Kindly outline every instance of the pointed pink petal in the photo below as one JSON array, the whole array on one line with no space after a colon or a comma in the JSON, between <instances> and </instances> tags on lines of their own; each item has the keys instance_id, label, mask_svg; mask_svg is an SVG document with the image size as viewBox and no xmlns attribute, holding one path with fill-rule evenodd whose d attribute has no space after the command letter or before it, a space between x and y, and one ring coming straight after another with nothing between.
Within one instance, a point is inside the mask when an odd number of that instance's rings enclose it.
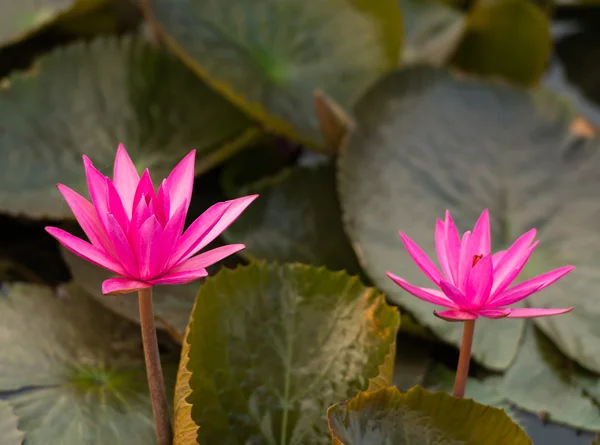
<instances>
[{"instance_id":1,"label":"pointed pink petal","mask_svg":"<svg viewBox=\"0 0 600 445\"><path fill-rule=\"evenodd\" d=\"M463 309L468 309L472 307L471 303L463 293L456 287L451 283L443 279L438 283L442 291L446 296L449 299L453 302L455 307Z\"/></svg>"},{"instance_id":2,"label":"pointed pink petal","mask_svg":"<svg viewBox=\"0 0 600 445\"><path fill-rule=\"evenodd\" d=\"M108 203L108 212L112 214L115 218L125 233L128 233L129 219L122 202L118 192L114 185L110 180L111 179L106 178L107 195Z\"/></svg>"},{"instance_id":3,"label":"pointed pink petal","mask_svg":"<svg viewBox=\"0 0 600 445\"><path fill-rule=\"evenodd\" d=\"M167 255L171 250L173 246L166 246L163 242L163 230L156 216L152 215L142 226L134 242L139 265L139 277L144 280L150 280L158 276L163 272L168 259Z\"/></svg>"},{"instance_id":4,"label":"pointed pink petal","mask_svg":"<svg viewBox=\"0 0 600 445\"><path fill-rule=\"evenodd\" d=\"M99 219L102 223L106 231L108 229L107 226L106 216L109 212L108 201L108 197L107 178L99 171L94 167L90 159L84 155L83 158L89 193L93 205L96 210Z\"/></svg>"},{"instance_id":5,"label":"pointed pink petal","mask_svg":"<svg viewBox=\"0 0 600 445\"><path fill-rule=\"evenodd\" d=\"M458 265L458 278L456 282L456 287L463 292L467 291L466 290L466 284L467 278L472 267L473 259L473 255L469 249L471 233L470 231L466 231L463 235L460 250L460 257Z\"/></svg>"},{"instance_id":6,"label":"pointed pink petal","mask_svg":"<svg viewBox=\"0 0 600 445\"><path fill-rule=\"evenodd\" d=\"M184 271L178 272L170 272L159 278L151 281L153 285L172 285L185 284L207 276L208 276L208 272L204 269L197 269L195 270Z\"/></svg>"},{"instance_id":7,"label":"pointed pink petal","mask_svg":"<svg viewBox=\"0 0 600 445\"><path fill-rule=\"evenodd\" d=\"M149 217L153 215L152 211L145 198L145 195L142 195L135 209L134 210L130 224L129 223L128 237L133 240L137 235L140 229L143 224Z\"/></svg>"},{"instance_id":8,"label":"pointed pink petal","mask_svg":"<svg viewBox=\"0 0 600 445\"><path fill-rule=\"evenodd\" d=\"M494 284L492 288L492 297L499 293L497 290L500 284L505 284L505 277L511 273L515 266L527 252L536 235L536 229L531 229L531 230L522 235L513 243L502 257L494 269ZM509 282L504 288L511 283Z\"/></svg>"},{"instance_id":9,"label":"pointed pink petal","mask_svg":"<svg viewBox=\"0 0 600 445\"><path fill-rule=\"evenodd\" d=\"M124 146L121 142L117 151L114 167L113 178L114 185L120 196L125 210L129 219L132 217L134 196L140 179L139 175Z\"/></svg>"},{"instance_id":10,"label":"pointed pink petal","mask_svg":"<svg viewBox=\"0 0 600 445\"><path fill-rule=\"evenodd\" d=\"M436 250L441 269L444 275L447 280L453 282L453 277L451 269L449 265L447 251L446 243L444 222L438 219L436 222L435 241L436 246Z\"/></svg>"},{"instance_id":11,"label":"pointed pink petal","mask_svg":"<svg viewBox=\"0 0 600 445\"><path fill-rule=\"evenodd\" d=\"M148 202L155 199L155 193L154 186L150 177L149 171L147 168L143 173L136 190L134 196L133 204L133 208L136 208L143 195Z\"/></svg>"},{"instance_id":12,"label":"pointed pink petal","mask_svg":"<svg viewBox=\"0 0 600 445\"><path fill-rule=\"evenodd\" d=\"M467 279L466 292L466 296L470 303L474 307L480 307L488 301L493 282L493 272L491 255L489 253L476 263L471 270Z\"/></svg>"},{"instance_id":13,"label":"pointed pink petal","mask_svg":"<svg viewBox=\"0 0 600 445\"><path fill-rule=\"evenodd\" d=\"M127 275L133 277L139 277L139 269L137 261L134 255L126 235L119 223L113 215L109 213L107 216L107 232L116 254L119 261L127 272Z\"/></svg>"},{"instance_id":14,"label":"pointed pink petal","mask_svg":"<svg viewBox=\"0 0 600 445\"><path fill-rule=\"evenodd\" d=\"M437 285L442 277L438 269L424 251L410 238L402 232L398 232L404 244L407 251L413 260L417 265L425 274L427 277Z\"/></svg>"},{"instance_id":15,"label":"pointed pink petal","mask_svg":"<svg viewBox=\"0 0 600 445\"><path fill-rule=\"evenodd\" d=\"M444 320L453 322L471 320L476 320L478 317L474 314L466 311L456 310L447 310L439 312L434 311L434 315Z\"/></svg>"},{"instance_id":16,"label":"pointed pink petal","mask_svg":"<svg viewBox=\"0 0 600 445\"><path fill-rule=\"evenodd\" d=\"M470 247L472 255L482 255L484 256L490 254L491 241L489 213L488 209L485 209L477 221L474 227L470 240L471 245Z\"/></svg>"},{"instance_id":17,"label":"pointed pink petal","mask_svg":"<svg viewBox=\"0 0 600 445\"><path fill-rule=\"evenodd\" d=\"M409 283L403 279L395 275L390 272L386 272L387 276L395 282L399 286L407 292L420 299L427 302L438 305L450 308L456 308L456 304L446 297L435 293L430 289L417 287Z\"/></svg>"},{"instance_id":18,"label":"pointed pink petal","mask_svg":"<svg viewBox=\"0 0 600 445\"><path fill-rule=\"evenodd\" d=\"M154 201L154 207L156 216L162 227L164 227L167 223L171 215L170 212L170 199L169 195L166 191L166 180L164 180L159 188Z\"/></svg>"},{"instance_id":19,"label":"pointed pink petal","mask_svg":"<svg viewBox=\"0 0 600 445\"><path fill-rule=\"evenodd\" d=\"M507 306L513 304L526 298L530 295L547 287L555 282L576 268L573 266L566 266L545 273L524 281L506 290L490 301L488 303L489 306L494 307Z\"/></svg>"},{"instance_id":20,"label":"pointed pink petal","mask_svg":"<svg viewBox=\"0 0 600 445\"><path fill-rule=\"evenodd\" d=\"M519 275L539 243L539 241L535 241L531 246L513 255L508 251L502 261L501 266L494 270L494 283L492 287L492 298L494 298L505 290L515 279Z\"/></svg>"},{"instance_id":21,"label":"pointed pink petal","mask_svg":"<svg viewBox=\"0 0 600 445\"><path fill-rule=\"evenodd\" d=\"M563 314L572 311L573 307L569 308L554 309L532 308L511 308L510 307L511 311L507 318L530 318L543 317Z\"/></svg>"},{"instance_id":22,"label":"pointed pink petal","mask_svg":"<svg viewBox=\"0 0 600 445\"><path fill-rule=\"evenodd\" d=\"M163 239L165 244L170 247L169 249L172 253L175 249L175 246L177 241L181 235L185 222L187 209L190 205L185 200L176 211L168 222L164 229Z\"/></svg>"},{"instance_id":23,"label":"pointed pink petal","mask_svg":"<svg viewBox=\"0 0 600 445\"><path fill-rule=\"evenodd\" d=\"M446 278L458 287L458 280L459 266L461 247L461 242L457 228L451 217L450 212L446 210L444 226L445 231L446 249L449 267L452 272L452 276Z\"/></svg>"},{"instance_id":24,"label":"pointed pink petal","mask_svg":"<svg viewBox=\"0 0 600 445\"><path fill-rule=\"evenodd\" d=\"M98 266L102 267L120 275L126 275L124 268L115 260L107 254L84 240L80 239L61 229L53 227L46 227L45 230L56 239L67 249L76 255Z\"/></svg>"},{"instance_id":25,"label":"pointed pink petal","mask_svg":"<svg viewBox=\"0 0 600 445\"><path fill-rule=\"evenodd\" d=\"M197 269L203 269L218 262L219 261L245 248L245 245L241 244L232 244L223 246L204 252L181 263L176 267L172 269L169 273L177 273L183 271L191 271Z\"/></svg>"},{"instance_id":26,"label":"pointed pink petal","mask_svg":"<svg viewBox=\"0 0 600 445\"><path fill-rule=\"evenodd\" d=\"M501 260L504 256L506 252L506 250L502 250L497 252L492 255L492 261L494 269L496 269L497 266Z\"/></svg>"},{"instance_id":27,"label":"pointed pink petal","mask_svg":"<svg viewBox=\"0 0 600 445\"><path fill-rule=\"evenodd\" d=\"M508 317L511 312L512 308L502 308L500 309L485 309L477 311L477 315L487 318L496 319Z\"/></svg>"},{"instance_id":28,"label":"pointed pink petal","mask_svg":"<svg viewBox=\"0 0 600 445\"><path fill-rule=\"evenodd\" d=\"M68 187L58 183L57 187L69 206L82 229L86 234L92 245L109 253L112 251L112 247L101 222L93 205L83 197Z\"/></svg>"},{"instance_id":29,"label":"pointed pink petal","mask_svg":"<svg viewBox=\"0 0 600 445\"><path fill-rule=\"evenodd\" d=\"M102 284L102 293L105 295L122 295L131 293L135 292L139 290L148 288L152 286L150 283L134 280L126 278L112 278L105 280Z\"/></svg>"},{"instance_id":30,"label":"pointed pink petal","mask_svg":"<svg viewBox=\"0 0 600 445\"><path fill-rule=\"evenodd\" d=\"M195 163L195 158L196 150L192 150L186 157L184 157L172 171L166 180L166 185L172 206L170 211L173 212L184 202L190 203L192 194L195 173L194 169ZM167 215L171 217L172 213Z\"/></svg>"}]
</instances>

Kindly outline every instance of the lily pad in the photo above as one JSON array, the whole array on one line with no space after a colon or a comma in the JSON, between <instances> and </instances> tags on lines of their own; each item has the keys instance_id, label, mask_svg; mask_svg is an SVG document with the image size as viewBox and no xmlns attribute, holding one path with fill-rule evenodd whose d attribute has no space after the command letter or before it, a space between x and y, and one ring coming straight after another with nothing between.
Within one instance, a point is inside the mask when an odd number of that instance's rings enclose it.
<instances>
[{"instance_id":1,"label":"lily pad","mask_svg":"<svg viewBox=\"0 0 600 445\"><path fill-rule=\"evenodd\" d=\"M79 288L72 286L66 288L66 295L58 296L49 287L27 284L6 285L0 300L0 348L3 352L0 364L0 390L19 418L19 428L25 431L28 445L60 444L65 445L128 445L136 443L152 444L156 443L150 400L147 387L139 327L104 309ZM174 381L174 365L165 366L165 378L171 395Z\"/></svg>"},{"instance_id":2,"label":"lily pad","mask_svg":"<svg viewBox=\"0 0 600 445\"><path fill-rule=\"evenodd\" d=\"M498 76L518 84L527 85L536 84L545 73L552 50L552 42L548 17L541 9L532 2L517 0L493 0L486 2L477 2L468 15L465 33L450 63L467 72L484 76Z\"/></svg>"},{"instance_id":3,"label":"lily pad","mask_svg":"<svg viewBox=\"0 0 600 445\"><path fill-rule=\"evenodd\" d=\"M472 400L455 398L443 392L431 393L417 386L406 393L401 393L395 386L368 393L361 393L350 401L332 406L328 411L328 420L334 445L377 445L385 443L397 445L504 445L509 443L515 445L531 445L532 441L502 410L477 403Z\"/></svg>"},{"instance_id":4,"label":"lily pad","mask_svg":"<svg viewBox=\"0 0 600 445\"><path fill-rule=\"evenodd\" d=\"M197 149L197 172L204 171L241 148L251 132L248 119L207 86L179 61L163 49L156 48L136 38L127 37L120 40L116 38L101 38L89 43L76 43L44 56L32 74L18 74L9 78L10 87L0 91L0 211L32 217L72 218L71 212L56 188L56 183L60 182L82 193L85 189L85 179L81 156L84 152L107 174L112 175L111 168L119 141L124 143L136 165L150 168L157 177L166 177L171 168L193 148Z\"/></svg>"},{"instance_id":5,"label":"lily pad","mask_svg":"<svg viewBox=\"0 0 600 445\"><path fill-rule=\"evenodd\" d=\"M398 311L386 304L383 295L374 289L363 287L358 278L305 265L270 265L255 262L249 266L233 270L223 269L214 277L209 278L200 290L185 339L177 393L186 396L185 401L192 405L191 412L179 399L174 403L184 409L183 414L176 410L176 418L184 415L188 421L176 423L176 436L183 427L188 431L198 426L198 442L204 445L222 444L273 443L296 445L330 444L325 415L327 408L337 400L344 400L367 388L370 380L377 377L395 339L399 321ZM176 441L176 445L187 443Z\"/></svg>"},{"instance_id":6,"label":"lily pad","mask_svg":"<svg viewBox=\"0 0 600 445\"><path fill-rule=\"evenodd\" d=\"M258 193L262 198L236 220L223 236L229 243L244 243L247 247L240 254L246 257L282 262L298 262L326 267L331 270L345 270L352 274L360 273L360 267L342 225L340 209L336 190L335 171L332 165L313 167L296 167L259 181L242 189L240 195Z\"/></svg>"},{"instance_id":7,"label":"lily pad","mask_svg":"<svg viewBox=\"0 0 600 445\"><path fill-rule=\"evenodd\" d=\"M402 22L397 0L312 0L148 0L153 17L164 34L166 43L190 66L234 103L262 122L268 130L318 146L324 145L313 103L313 92L320 88L343 107L350 107L379 76L392 70L398 65L402 35Z\"/></svg>"},{"instance_id":8,"label":"lily pad","mask_svg":"<svg viewBox=\"0 0 600 445\"><path fill-rule=\"evenodd\" d=\"M578 138L568 131L574 115L571 108L548 92L542 91L531 93L509 86L456 78L447 71L423 67L413 67L395 73L384 79L361 100L355 111L357 127L348 147L339 159L339 191L347 232L366 272L377 286L385 291L391 301L405 308L440 337L456 346L460 346L462 325L437 319L432 313L435 307L404 292L385 276L387 269L418 285L432 286L406 252L397 234L400 229L415 240L434 259L434 223L449 208L461 231L471 229L477 217L485 207L491 209L493 250L501 250L530 228L537 227L540 244L524 274L530 275L568 264L576 264L579 278L569 276L530 299L533 304L548 307L579 306L573 314L540 319L539 323L566 354L595 370L600 370L600 308L592 297L600 286L596 260L600 236L596 222L600 216L599 184L600 157L595 155L597 141ZM479 319L476 328L473 355L476 360L494 370L505 370L515 358L525 323L517 319L492 320Z\"/></svg>"},{"instance_id":9,"label":"lily pad","mask_svg":"<svg viewBox=\"0 0 600 445\"><path fill-rule=\"evenodd\" d=\"M8 402L4 401L0 401L0 445L22 445L25 436L23 431L19 430L18 425L18 418L14 413L12 408Z\"/></svg>"}]
</instances>

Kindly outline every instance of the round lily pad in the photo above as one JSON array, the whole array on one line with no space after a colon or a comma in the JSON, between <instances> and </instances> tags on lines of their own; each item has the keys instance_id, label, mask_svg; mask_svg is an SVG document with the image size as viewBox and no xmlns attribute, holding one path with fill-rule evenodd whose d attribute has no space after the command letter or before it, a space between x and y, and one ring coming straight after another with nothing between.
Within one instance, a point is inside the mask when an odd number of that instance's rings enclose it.
<instances>
[{"instance_id":1,"label":"round lily pad","mask_svg":"<svg viewBox=\"0 0 600 445\"><path fill-rule=\"evenodd\" d=\"M8 402L4 401L0 401L0 445L22 445L24 438L24 432L18 429L18 418L14 413L12 408Z\"/></svg>"},{"instance_id":2,"label":"round lily pad","mask_svg":"<svg viewBox=\"0 0 600 445\"><path fill-rule=\"evenodd\" d=\"M26 434L28 445L60 444L65 445L105 445L156 444L151 405L147 387L139 327L103 308L81 289L71 285L58 295L47 287L28 284L6 285L0 299L0 346L3 358L0 362L0 390L19 418L19 426ZM165 364L165 379L171 395L174 382L173 364Z\"/></svg>"},{"instance_id":3,"label":"round lily pad","mask_svg":"<svg viewBox=\"0 0 600 445\"><path fill-rule=\"evenodd\" d=\"M314 108L313 94L317 88L323 90L343 107L349 107L381 75L397 67L401 47L402 24L398 0L148 0L152 15L165 36L166 43L191 67L233 102L262 122L272 131L315 145L324 145Z\"/></svg>"},{"instance_id":4,"label":"round lily pad","mask_svg":"<svg viewBox=\"0 0 600 445\"><path fill-rule=\"evenodd\" d=\"M462 324L443 321L433 316L434 306L405 293L385 276L388 269L415 284L430 287L431 283L414 264L397 235L400 229L417 242L434 259L434 223L449 209L460 230L470 230L483 209L490 208L493 250L502 250L530 228L537 227L540 244L523 274L528 276L572 263L579 268L572 274L528 300L532 305L546 307L577 307L572 314L536 320L566 354L595 370L600 370L600 307L590 298L600 287L596 258L600 253L600 232L595 223L599 214L600 157L596 155L597 141L582 139L568 130L574 116L570 107L549 92L530 92L504 85L457 78L446 71L422 67L415 67L393 73L375 86L356 106L356 132L339 161L339 190L346 228L366 272L393 302L405 308L446 341L460 346ZM524 327L523 321L516 319L491 320L479 319L476 325L473 354L475 359L492 369L505 370L515 358Z\"/></svg>"},{"instance_id":5,"label":"round lily pad","mask_svg":"<svg viewBox=\"0 0 600 445\"><path fill-rule=\"evenodd\" d=\"M138 168L150 168L156 177L166 177L171 168L193 148L197 149L197 171L206 170L241 147L251 125L246 117L206 85L192 72L166 50L154 47L136 38L103 38L58 49L43 57L33 73L15 75L9 78L9 87L0 91L0 211L32 217L72 218L71 212L56 188L56 183L62 183L81 193L85 192L85 178L81 155L87 154L103 172L112 176L112 167L118 144L123 142Z\"/></svg>"}]
</instances>

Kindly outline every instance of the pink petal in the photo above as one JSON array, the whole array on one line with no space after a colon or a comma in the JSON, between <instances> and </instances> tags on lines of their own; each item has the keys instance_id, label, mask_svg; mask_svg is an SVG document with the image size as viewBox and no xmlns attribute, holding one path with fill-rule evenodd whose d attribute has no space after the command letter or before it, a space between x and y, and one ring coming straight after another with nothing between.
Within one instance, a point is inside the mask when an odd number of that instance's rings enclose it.
<instances>
[{"instance_id":1,"label":"pink petal","mask_svg":"<svg viewBox=\"0 0 600 445\"><path fill-rule=\"evenodd\" d=\"M58 183L57 186L69 206L82 229L85 233L92 244L96 247L105 251L110 254L112 251L112 247L101 222L93 205L83 197L68 187Z\"/></svg>"},{"instance_id":2,"label":"pink petal","mask_svg":"<svg viewBox=\"0 0 600 445\"><path fill-rule=\"evenodd\" d=\"M466 283L468 275L472 267L473 259L473 255L469 249L471 232L467 230L463 235L460 250L460 257L458 265L458 274L456 283L456 287L462 291L466 291Z\"/></svg>"},{"instance_id":3,"label":"pink petal","mask_svg":"<svg viewBox=\"0 0 600 445\"><path fill-rule=\"evenodd\" d=\"M495 296L498 292L497 290L500 284L505 284L504 288L510 284L510 280L507 284L505 278L512 273L515 267L526 253L534 239L536 234L536 229L532 229L521 236L509 247L494 269L494 284L492 288L492 296Z\"/></svg>"},{"instance_id":4,"label":"pink petal","mask_svg":"<svg viewBox=\"0 0 600 445\"><path fill-rule=\"evenodd\" d=\"M128 233L129 219L122 202L118 192L114 185L110 180L111 179L106 178L107 195L108 203L108 212L112 214L115 218L125 233Z\"/></svg>"},{"instance_id":5,"label":"pink petal","mask_svg":"<svg viewBox=\"0 0 600 445\"><path fill-rule=\"evenodd\" d=\"M113 246L117 258L127 272L127 276L135 277L139 277L139 269L137 261L134 255L126 235L119 223L113 215L109 213L107 216L107 230L109 238Z\"/></svg>"},{"instance_id":6,"label":"pink petal","mask_svg":"<svg viewBox=\"0 0 600 445\"><path fill-rule=\"evenodd\" d=\"M467 279L466 292L467 299L469 300L472 307L479 307L487 302L489 297L493 282L493 272L491 255L489 253L476 263L471 270Z\"/></svg>"},{"instance_id":7,"label":"pink petal","mask_svg":"<svg viewBox=\"0 0 600 445\"><path fill-rule=\"evenodd\" d=\"M83 158L89 193L93 205L96 210L99 219L102 223L106 231L107 229L107 225L106 216L109 212L108 201L108 197L107 178L99 171L94 167L90 159L84 155Z\"/></svg>"},{"instance_id":8,"label":"pink petal","mask_svg":"<svg viewBox=\"0 0 600 445\"><path fill-rule=\"evenodd\" d=\"M413 260L417 265L425 274L428 278L437 285L442 277L438 269L427 255L415 242L402 232L398 232L404 244L406 249Z\"/></svg>"},{"instance_id":9,"label":"pink petal","mask_svg":"<svg viewBox=\"0 0 600 445\"><path fill-rule=\"evenodd\" d=\"M165 265L168 260L168 254L174 246L163 243L163 229L155 215L152 216L146 220L140 229L139 233L134 240L139 267L139 277L144 280L149 280L160 275L164 271Z\"/></svg>"},{"instance_id":10,"label":"pink petal","mask_svg":"<svg viewBox=\"0 0 600 445\"><path fill-rule=\"evenodd\" d=\"M453 281L453 275L448 260L447 248L446 243L444 222L438 219L436 222L435 240L437 256L442 270L447 280Z\"/></svg>"},{"instance_id":11,"label":"pink petal","mask_svg":"<svg viewBox=\"0 0 600 445\"><path fill-rule=\"evenodd\" d=\"M145 198L145 195L142 195L136 207L133 212L131 221L129 225L128 237L133 240L143 224L149 217L153 215L152 211Z\"/></svg>"},{"instance_id":12,"label":"pink petal","mask_svg":"<svg viewBox=\"0 0 600 445\"><path fill-rule=\"evenodd\" d=\"M195 172L194 170L196 150L192 150L186 157L184 157L172 171L166 181L166 185L171 202L171 212L173 213L168 214L170 218L175 210L184 202L190 203L192 194Z\"/></svg>"},{"instance_id":13,"label":"pink petal","mask_svg":"<svg viewBox=\"0 0 600 445\"><path fill-rule=\"evenodd\" d=\"M204 269L198 269L194 270L177 272L170 272L166 274L160 278L152 280L151 281L153 285L172 285L185 284L207 276L208 276L208 272Z\"/></svg>"},{"instance_id":14,"label":"pink petal","mask_svg":"<svg viewBox=\"0 0 600 445\"><path fill-rule=\"evenodd\" d=\"M113 181L116 189L121 198L125 210L129 219L132 217L134 196L140 179L139 175L123 144L119 144L115 160L113 176Z\"/></svg>"},{"instance_id":15,"label":"pink petal","mask_svg":"<svg viewBox=\"0 0 600 445\"><path fill-rule=\"evenodd\" d=\"M102 284L102 293L106 295L122 295L131 293L139 290L148 288L152 286L150 283L134 280L126 278L113 278L105 280Z\"/></svg>"},{"instance_id":16,"label":"pink petal","mask_svg":"<svg viewBox=\"0 0 600 445\"><path fill-rule=\"evenodd\" d=\"M494 269L495 269L501 260L504 256L506 252L506 250L502 250L497 252L492 255L492 261Z\"/></svg>"},{"instance_id":17,"label":"pink petal","mask_svg":"<svg viewBox=\"0 0 600 445\"><path fill-rule=\"evenodd\" d=\"M439 312L434 311L434 315L444 320L453 322L457 321L476 320L478 317L474 314L466 311L456 310L447 310Z\"/></svg>"},{"instance_id":18,"label":"pink petal","mask_svg":"<svg viewBox=\"0 0 600 445\"><path fill-rule=\"evenodd\" d=\"M507 318L528 318L543 317L557 315L569 312L574 308L572 307L568 308L556 309L530 308L511 308L511 311Z\"/></svg>"},{"instance_id":19,"label":"pink petal","mask_svg":"<svg viewBox=\"0 0 600 445\"><path fill-rule=\"evenodd\" d=\"M438 283L442 291L446 296L448 298L453 302L455 307L463 309L468 309L472 307L470 300L456 287L451 283L443 279Z\"/></svg>"},{"instance_id":20,"label":"pink petal","mask_svg":"<svg viewBox=\"0 0 600 445\"><path fill-rule=\"evenodd\" d=\"M471 255L482 255L484 256L490 254L491 241L489 213L488 209L485 209L475 224L470 240L471 246L470 245Z\"/></svg>"},{"instance_id":21,"label":"pink petal","mask_svg":"<svg viewBox=\"0 0 600 445\"><path fill-rule=\"evenodd\" d=\"M245 245L241 244L232 244L223 246L204 252L181 263L177 267L172 269L169 273L176 273L182 271L191 271L197 269L203 269L245 248Z\"/></svg>"},{"instance_id":22,"label":"pink petal","mask_svg":"<svg viewBox=\"0 0 600 445\"><path fill-rule=\"evenodd\" d=\"M516 254L509 258L510 252L508 252L503 259L502 264L499 268L494 271L494 284L492 288L492 298L494 298L505 290L515 279L519 275L539 243L539 241L535 241L532 245L523 252Z\"/></svg>"},{"instance_id":23,"label":"pink petal","mask_svg":"<svg viewBox=\"0 0 600 445\"><path fill-rule=\"evenodd\" d=\"M447 209L446 212L444 226L445 230L446 250L449 267L452 272L452 277L448 277L448 279L452 278L452 282L458 287L458 275L461 247L461 243L457 228L451 217L450 213Z\"/></svg>"},{"instance_id":24,"label":"pink petal","mask_svg":"<svg viewBox=\"0 0 600 445\"><path fill-rule=\"evenodd\" d=\"M125 275L126 273L123 267L114 259L107 254L91 244L81 239L76 237L61 229L53 227L46 227L45 230L56 239L67 249L76 255L98 266L102 267L120 275Z\"/></svg>"},{"instance_id":25,"label":"pink petal","mask_svg":"<svg viewBox=\"0 0 600 445\"><path fill-rule=\"evenodd\" d=\"M477 311L477 315L487 318L496 319L508 317L511 312L512 308L503 308L501 309L486 309Z\"/></svg>"},{"instance_id":26,"label":"pink petal","mask_svg":"<svg viewBox=\"0 0 600 445\"><path fill-rule=\"evenodd\" d=\"M166 180L163 181L156 195L154 202L154 207L156 216L161 225L164 227L167 223L170 217L170 199L166 186Z\"/></svg>"},{"instance_id":27,"label":"pink petal","mask_svg":"<svg viewBox=\"0 0 600 445\"><path fill-rule=\"evenodd\" d=\"M164 272L175 250L176 243L181 235L185 223L186 213L189 206L186 200L180 206L173 215L164 228L162 235L162 252L159 264L155 265L158 272L153 273L153 277Z\"/></svg>"},{"instance_id":28,"label":"pink petal","mask_svg":"<svg viewBox=\"0 0 600 445\"><path fill-rule=\"evenodd\" d=\"M489 300L488 305L494 307L507 306L513 304L526 298L530 295L547 287L555 282L576 268L573 266L566 266L545 273L522 282L506 290L490 301Z\"/></svg>"},{"instance_id":29,"label":"pink petal","mask_svg":"<svg viewBox=\"0 0 600 445\"><path fill-rule=\"evenodd\" d=\"M139 202L144 196L147 202L155 199L155 193L154 186L150 177L149 171L147 168L143 173L136 190L134 195L133 206L134 209L137 208Z\"/></svg>"},{"instance_id":30,"label":"pink petal","mask_svg":"<svg viewBox=\"0 0 600 445\"><path fill-rule=\"evenodd\" d=\"M395 275L390 272L386 272L387 276L395 282L399 286L407 292L424 301L434 304L450 308L457 308L456 304L446 297L435 293L433 289L421 288L413 285L401 278Z\"/></svg>"}]
</instances>

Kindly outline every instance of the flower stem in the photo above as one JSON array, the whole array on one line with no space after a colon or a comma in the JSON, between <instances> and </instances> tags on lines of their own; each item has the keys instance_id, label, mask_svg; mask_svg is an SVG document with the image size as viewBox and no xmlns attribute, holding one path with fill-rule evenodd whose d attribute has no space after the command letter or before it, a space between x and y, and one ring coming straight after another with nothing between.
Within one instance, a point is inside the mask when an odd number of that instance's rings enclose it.
<instances>
[{"instance_id":1,"label":"flower stem","mask_svg":"<svg viewBox=\"0 0 600 445\"><path fill-rule=\"evenodd\" d=\"M162 370L161 365L156 332L152 299L152 288L138 290L139 307L142 337L149 389L152 405L158 445L171 445L173 436L169 414Z\"/></svg>"},{"instance_id":2,"label":"flower stem","mask_svg":"<svg viewBox=\"0 0 600 445\"><path fill-rule=\"evenodd\" d=\"M475 324L475 320L466 320L464 323L462 343L461 346L454 387L453 394L454 397L463 398L464 396L468 377L471 352Z\"/></svg>"}]
</instances>

